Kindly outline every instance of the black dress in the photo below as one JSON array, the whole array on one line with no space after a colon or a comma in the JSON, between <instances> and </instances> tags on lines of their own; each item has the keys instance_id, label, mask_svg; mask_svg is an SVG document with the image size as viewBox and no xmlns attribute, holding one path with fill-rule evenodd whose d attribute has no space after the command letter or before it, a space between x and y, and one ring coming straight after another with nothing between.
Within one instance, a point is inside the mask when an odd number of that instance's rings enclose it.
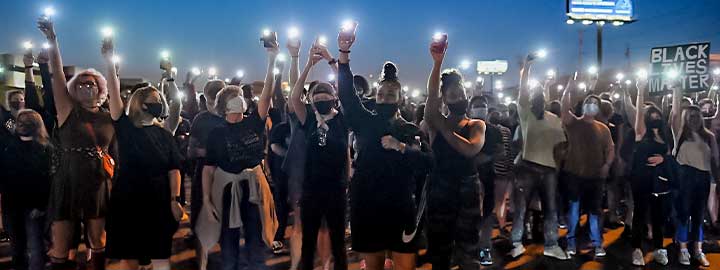
<instances>
[{"instance_id":1,"label":"black dress","mask_svg":"<svg viewBox=\"0 0 720 270\"><path fill-rule=\"evenodd\" d=\"M135 127L128 117L124 114L115 123L119 149L119 169L113 185L106 228L107 232L107 253L109 258L126 259L167 259L171 256L172 237L178 227L178 223L173 217L170 206L171 198L168 171L180 169L181 156L171 133L158 126Z\"/></svg>"}]
</instances>

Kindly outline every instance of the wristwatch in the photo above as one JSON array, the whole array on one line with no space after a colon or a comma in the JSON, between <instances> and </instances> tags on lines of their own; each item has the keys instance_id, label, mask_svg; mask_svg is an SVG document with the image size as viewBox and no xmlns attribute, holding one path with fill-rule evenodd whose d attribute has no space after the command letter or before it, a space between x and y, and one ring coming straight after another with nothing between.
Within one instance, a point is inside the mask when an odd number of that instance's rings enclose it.
<instances>
[{"instance_id":1,"label":"wristwatch","mask_svg":"<svg viewBox=\"0 0 720 270\"><path fill-rule=\"evenodd\" d=\"M332 59L328 61L328 63L329 65L333 65L337 63L337 59L333 58Z\"/></svg>"}]
</instances>

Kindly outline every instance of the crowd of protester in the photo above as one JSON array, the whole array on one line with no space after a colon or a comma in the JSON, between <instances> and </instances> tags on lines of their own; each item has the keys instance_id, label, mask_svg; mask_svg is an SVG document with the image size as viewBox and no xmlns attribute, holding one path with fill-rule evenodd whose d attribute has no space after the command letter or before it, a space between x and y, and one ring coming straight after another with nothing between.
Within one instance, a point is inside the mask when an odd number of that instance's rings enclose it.
<instances>
[{"instance_id":1,"label":"crowd of protester","mask_svg":"<svg viewBox=\"0 0 720 270\"><path fill-rule=\"evenodd\" d=\"M37 24L50 46L35 55L28 49L24 57L26 90L8 91L0 131L0 189L4 229L10 234L14 269L76 269L78 246L83 242L89 249L86 264L97 270L105 269L109 260L124 260L138 269L149 269L172 256L172 239L185 213L184 181L190 181L190 223L201 270L208 268L207 254L219 243L222 269L265 269L268 254L291 250L290 269L312 270L317 266L348 269L347 243L361 258L364 269L411 269L427 261L436 269L479 269L481 265L492 265L492 230L497 228L511 240L510 257L519 258L536 230L542 231L545 257L567 261L590 245L594 257L604 257L603 226L623 225L632 245L632 264L641 266L648 262L641 246L647 235L652 241L652 260L664 266L671 262L662 240L669 235L678 246L677 263L709 265L702 246L707 216L717 223L717 196L713 196L719 164L716 132L720 131L716 92L686 98L678 82L670 85L672 94L651 102L647 92L647 80L639 79L634 87L618 83L609 89L581 88L576 75L568 80L560 100L551 100L547 90L552 83L530 84L531 69L539 55L530 53L521 67L517 101L506 105L491 95L471 96L458 69L442 70L448 46L447 35L434 36L428 48L433 65L428 78L426 100L417 104L406 96L396 64L386 61L376 84L352 72L349 62L358 24L344 27L337 37L337 57L319 40L309 46L306 65L300 70L301 43L297 40L288 41L290 92L282 91L284 64L277 59L281 51L276 32L263 36L267 65L263 84L245 84L240 77L227 82L211 77L196 91L201 74L188 72L185 82L178 88L176 69L168 58L161 60L162 80L121 90L112 37L102 39L103 73L91 68L71 74L63 68L58 36L51 20L42 16ZM315 65L328 63L336 75L337 81L307 81ZM586 212L591 244L578 243L579 217ZM41 87L35 83L35 62L40 66ZM559 229L568 228L564 239L559 238ZM530 220L542 218L540 227Z\"/></svg>"}]
</instances>

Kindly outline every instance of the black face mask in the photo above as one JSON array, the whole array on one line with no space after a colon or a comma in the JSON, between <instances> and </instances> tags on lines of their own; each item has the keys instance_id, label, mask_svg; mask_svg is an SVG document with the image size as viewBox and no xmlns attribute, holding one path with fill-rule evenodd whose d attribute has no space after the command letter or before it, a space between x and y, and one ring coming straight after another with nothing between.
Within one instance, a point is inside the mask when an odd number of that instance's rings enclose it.
<instances>
[{"instance_id":1,"label":"black face mask","mask_svg":"<svg viewBox=\"0 0 720 270\"><path fill-rule=\"evenodd\" d=\"M393 117L397 112L400 105L396 104L376 104L376 109L377 113L380 117L387 118Z\"/></svg>"},{"instance_id":2,"label":"black face mask","mask_svg":"<svg viewBox=\"0 0 720 270\"><path fill-rule=\"evenodd\" d=\"M448 109L451 114L456 115L465 115L467 111L468 104L468 100L464 100L451 104L447 104Z\"/></svg>"},{"instance_id":3,"label":"black face mask","mask_svg":"<svg viewBox=\"0 0 720 270\"><path fill-rule=\"evenodd\" d=\"M160 103L145 103L145 105L147 108L145 111L154 117L158 118L159 117L162 115L163 107L164 106Z\"/></svg>"},{"instance_id":4,"label":"black face mask","mask_svg":"<svg viewBox=\"0 0 720 270\"><path fill-rule=\"evenodd\" d=\"M328 114L333 109L335 104L334 101L317 101L319 102L314 102L314 105L316 109L319 114L324 115Z\"/></svg>"},{"instance_id":5,"label":"black face mask","mask_svg":"<svg viewBox=\"0 0 720 270\"><path fill-rule=\"evenodd\" d=\"M654 119L647 121L646 126L650 129L661 129L663 125L663 121L660 119Z\"/></svg>"},{"instance_id":6,"label":"black face mask","mask_svg":"<svg viewBox=\"0 0 720 270\"><path fill-rule=\"evenodd\" d=\"M14 101L10 101L9 103L9 107L14 110L19 110L24 108L25 107L25 103L24 102Z\"/></svg>"}]
</instances>

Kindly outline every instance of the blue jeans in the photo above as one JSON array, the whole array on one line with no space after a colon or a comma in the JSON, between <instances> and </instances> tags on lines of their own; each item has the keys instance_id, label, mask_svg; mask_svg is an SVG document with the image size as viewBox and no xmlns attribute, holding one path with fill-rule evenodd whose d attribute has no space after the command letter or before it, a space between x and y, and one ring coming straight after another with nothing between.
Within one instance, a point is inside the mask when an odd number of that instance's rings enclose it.
<instances>
[{"instance_id":1,"label":"blue jeans","mask_svg":"<svg viewBox=\"0 0 720 270\"><path fill-rule=\"evenodd\" d=\"M43 235L45 223L45 212L35 209L12 209L15 207L3 205L5 227L11 239L13 264L16 269L43 270L45 266L46 259L44 239Z\"/></svg>"},{"instance_id":2,"label":"blue jeans","mask_svg":"<svg viewBox=\"0 0 720 270\"><path fill-rule=\"evenodd\" d=\"M689 241L698 242L702 242L704 238L703 231L703 220L707 205L707 201L710 190L711 177L709 172L701 171L686 165L680 166L680 175L679 179L683 179L680 185L676 207L678 214L677 240L682 243L688 243Z\"/></svg>"},{"instance_id":3,"label":"blue jeans","mask_svg":"<svg viewBox=\"0 0 720 270\"><path fill-rule=\"evenodd\" d=\"M579 221L580 205L579 201L572 202L571 200L568 215L568 229L567 238L568 246L576 247L576 236L577 226ZM599 216L596 214L589 214L588 223L590 227L590 236L592 243L594 247L600 247L602 244L602 235L599 226Z\"/></svg>"},{"instance_id":4,"label":"blue jeans","mask_svg":"<svg viewBox=\"0 0 720 270\"><path fill-rule=\"evenodd\" d=\"M222 270L260 270L267 269L265 261L268 250L262 239L262 235L260 215L257 205L253 204L248 201L248 195L249 193L247 181L241 183L244 195L241 202L241 216L243 227L230 229L228 225L231 197L231 184L225 188L223 196L223 206L221 236L220 244L221 248L222 266ZM243 246L240 242L242 237L245 241Z\"/></svg>"},{"instance_id":5,"label":"blue jeans","mask_svg":"<svg viewBox=\"0 0 720 270\"><path fill-rule=\"evenodd\" d=\"M542 201L542 207L544 214L544 247L550 247L557 246L558 232L557 226L556 205L557 175L554 169L526 161L522 161L517 167L517 176L514 183L514 190L513 197L515 210L511 235L511 239L513 243L522 243L522 237L524 233L524 221L527 205L531 199L533 194L538 193Z\"/></svg>"}]
</instances>

